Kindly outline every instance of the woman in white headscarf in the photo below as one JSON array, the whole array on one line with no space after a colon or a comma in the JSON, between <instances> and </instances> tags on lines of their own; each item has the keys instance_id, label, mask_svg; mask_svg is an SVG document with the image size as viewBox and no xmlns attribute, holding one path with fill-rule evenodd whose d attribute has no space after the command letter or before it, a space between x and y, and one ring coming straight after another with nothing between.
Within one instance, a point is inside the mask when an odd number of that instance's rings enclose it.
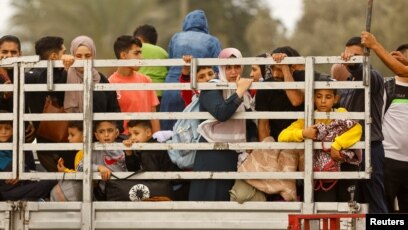
<instances>
[{"instance_id":1,"label":"woman in white headscarf","mask_svg":"<svg viewBox=\"0 0 408 230\"><path fill-rule=\"evenodd\" d=\"M102 112L100 113L111 112L120 112L120 108L117 99L116 92L112 91L93 91L93 112L95 113ZM96 57L96 48L93 40L86 36L77 36L71 43L70 51L76 60L80 60L93 59ZM65 94L64 104L64 108L66 112L75 113L79 113L83 112L83 104L84 100L82 91L67 91ZM84 82L84 68L76 68L72 67L68 69L67 80L67 84L79 84ZM93 68L92 71L92 78L94 83L109 83L106 77ZM118 123L118 127L122 127L122 125ZM120 130L121 133L124 130Z\"/></svg>"},{"instance_id":2,"label":"woman in white headscarf","mask_svg":"<svg viewBox=\"0 0 408 230\"><path fill-rule=\"evenodd\" d=\"M238 142L245 141L246 133L245 120L234 120L230 119L236 112L245 111L244 102L249 96L247 91L253 80L251 79L240 78L244 67L240 65L227 65L225 66L219 66L219 81L224 82L236 82L237 86L237 90L202 90L199 97L200 107L200 111L209 112L216 120L220 127L225 127L218 129L215 125L207 131L204 126L201 133L203 136L199 142L222 142L234 135L242 138ZM196 154L193 171L211 171L216 172L237 171L238 154L236 150L199 150ZM230 201L229 191L234 184L234 180L193 180L190 185L189 200L194 201ZM219 58L238 58L242 57L240 51L234 48L226 48L219 53ZM226 132L225 128L234 126L234 130L240 130L237 132ZM214 118L203 122L203 123L214 124Z\"/></svg>"}]
</instances>

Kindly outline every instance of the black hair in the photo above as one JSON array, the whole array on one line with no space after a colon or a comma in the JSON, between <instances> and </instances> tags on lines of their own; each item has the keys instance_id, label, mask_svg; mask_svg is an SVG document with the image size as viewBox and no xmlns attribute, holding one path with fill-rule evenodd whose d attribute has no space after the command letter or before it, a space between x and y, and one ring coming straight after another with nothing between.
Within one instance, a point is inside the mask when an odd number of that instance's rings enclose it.
<instances>
[{"instance_id":1,"label":"black hair","mask_svg":"<svg viewBox=\"0 0 408 230\"><path fill-rule=\"evenodd\" d=\"M279 47L272 51L272 54L277 53L284 53L289 57L297 57L301 56L298 51L293 48L289 46L282 46L284 47Z\"/></svg>"},{"instance_id":2,"label":"black hair","mask_svg":"<svg viewBox=\"0 0 408 230\"><path fill-rule=\"evenodd\" d=\"M117 129L117 122L114 120L101 120L97 121L94 121L93 124L93 128L95 133L98 127L99 127L102 122L106 122L110 123L116 127Z\"/></svg>"},{"instance_id":3,"label":"black hair","mask_svg":"<svg viewBox=\"0 0 408 230\"><path fill-rule=\"evenodd\" d=\"M133 34L134 37L142 37L143 40L148 43L155 45L157 44L158 36L157 32L154 26L146 24L144 25L142 25L136 28Z\"/></svg>"},{"instance_id":4,"label":"black hair","mask_svg":"<svg viewBox=\"0 0 408 230\"><path fill-rule=\"evenodd\" d=\"M363 44L361 42L361 37L357 36L351 38L346 42L345 46L347 47L354 46L361 46L359 47L364 48Z\"/></svg>"},{"instance_id":5,"label":"black hair","mask_svg":"<svg viewBox=\"0 0 408 230\"><path fill-rule=\"evenodd\" d=\"M13 121L11 120L0 120L0 124L8 124L12 126L13 125ZM0 112L1 113L11 113L9 111L1 109Z\"/></svg>"},{"instance_id":6,"label":"black hair","mask_svg":"<svg viewBox=\"0 0 408 230\"><path fill-rule=\"evenodd\" d=\"M127 35L123 35L119 37L118 37L115 42L114 45L114 50L116 58L120 59L120 53L128 51L132 46L133 45L135 45L139 47L142 47L142 44L140 40L131 36Z\"/></svg>"},{"instance_id":7,"label":"black hair","mask_svg":"<svg viewBox=\"0 0 408 230\"><path fill-rule=\"evenodd\" d=\"M83 132L83 122L81 121L69 121L68 126L68 128L76 128L80 131Z\"/></svg>"},{"instance_id":8,"label":"black hair","mask_svg":"<svg viewBox=\"0 0 408 230\"><path fill-rule=\"evenodd\" d=\"M408 50L408 44L403 44L399 46L396 50L397 51L403 52L407 50Z\"/></svg>"},{"instance_id":9,"label":"black hair","mask_svg":"<svg viewBox=\"0 0 408 230\"><path fill-rule=\"evenodd\" d=\"M64 43L64 39L60 37L52 36L45 36L47 37L43 37L37 41L36 40L35 47L35 53L40 56L41 61L42 60L47 60L49 57L53 52L57 53L61 50Z\"/></svg>"},{"instance_id":10,"label":"black hair","mask_svg":"<svg viewBox=\"0 0 408 230\"><path fill-rule=\"evenodd\" d=\"M11 42L16 43L18 47L18 51L21 52L21 43L18 37L17 37L13 35L4 35L4 36L0 38L0 46L5 42Z\"/></svg>"},{"instance_id":11,"label":"black hair","mask_svg":"<svg viewBox=\"0 0 408 230\"><path fill-rule=\"evenodd\" d=\"M139 126L143 126L141 127L152 129L152 126L150 120L131 120L127 123L127 127L128 129L134 127Z\"/></svg>"}]
</instances>

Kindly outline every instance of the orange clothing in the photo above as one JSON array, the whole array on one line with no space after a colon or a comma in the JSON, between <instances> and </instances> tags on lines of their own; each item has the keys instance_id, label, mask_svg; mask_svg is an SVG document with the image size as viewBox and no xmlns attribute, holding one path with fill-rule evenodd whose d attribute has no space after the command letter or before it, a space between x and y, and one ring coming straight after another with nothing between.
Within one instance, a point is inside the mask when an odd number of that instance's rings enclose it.
<instances>
[{"instance_id":1,"label":"orange clothing","mask_svg":"<svg viewBox=\"0 0 408 230\"><path fill-rule=\"evenodd\" d=\"M158 106L159 102L155 90L117 90L117 99L119 103L120 108L122 112L152 112L152 107ZM116 72L109 77L109 83L152 83L152 80L147 76L137 72L133 72L133 75L129 76L123 76ZM124 125L126 131L127 122L125 120Z\"/></svg>"}]
</instances>

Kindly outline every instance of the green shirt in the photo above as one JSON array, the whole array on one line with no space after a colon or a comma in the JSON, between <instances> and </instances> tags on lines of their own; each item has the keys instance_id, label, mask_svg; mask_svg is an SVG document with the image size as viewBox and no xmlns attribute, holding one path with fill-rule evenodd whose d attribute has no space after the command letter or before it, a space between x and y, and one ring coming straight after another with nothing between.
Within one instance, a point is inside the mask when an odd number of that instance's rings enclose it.
<instances>
[{"instance_id":1,"label":"green shirt","mask_svg":"<svg viewBox=\"0 0 408 230\"><path fill-rule=\"evenodd\" d=\"M168 71L166 66L143 66L137 71L144 74L148 76L152 79L153 83L164 83ZM158 46L147 43L143 43L142 47L142 51L143 59L168 59L168 53L162 48ZM157 96L161 96L162 92L161 91L157 91L156 90Z\"/></svg>"}]
</instances>

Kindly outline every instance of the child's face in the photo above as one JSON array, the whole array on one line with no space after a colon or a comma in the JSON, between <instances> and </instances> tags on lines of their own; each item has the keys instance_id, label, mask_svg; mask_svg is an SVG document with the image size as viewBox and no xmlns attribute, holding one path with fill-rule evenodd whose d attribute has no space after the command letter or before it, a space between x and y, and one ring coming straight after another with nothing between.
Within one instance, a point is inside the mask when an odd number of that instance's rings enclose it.
<instances>
[{"instance_id":1,"label":"child's face","mask_svg":"<svg viewBox=\"0 0 408 230\"><path fill-rule=\"evenodd\" d=\"M83 132L78 129L79 128L73 127L69 127L68 130L68 141L71 143L82 143L83 141Z\"/></svg>"},{"instance_id":2,"label":"child's face","mask_svg":"<svg viewBox=\"0 0 408 230\"><path fill-rule=\"evenodd\" d=\"M128 128L129 135L129 139L132 140L133 143L145 143L150 140L152 136L152 132L150 128L148 128L141 126L138 125L133 127Z\"/></svg>"},{"instance_id":3,"label":"child's face","mask_svg":"<svg viewBox=\"0 0 408 230\"><path fill-rule=\"evenodd\" d=\"M338 102L339 96L334 94L334 91L330 89L317 89L319 90L315 90L314 99L315 104L316 108L319 112L331 112L334 104Z\"/></svg>"},{"instance_id":4,"label":"child's face","mask_svg":"<svg viewBox=\"0 0 408 230\"><path fill-rule=\"evenodd\" d=\"M101 143L114 143L115 140L119 134L119 132L117 128L113 123L105 121L104 121L100 123L96 129L95 133L94 133L97 140Z\"/></svg>"},{"instance_id":5,"label":"child's face","mask_svg":"<svg viewBox=\"0 0 408 230\"><path fill-rule=\"evenodd\" d=\"M261 68L259 65L252 65L251 68L250 76L253 80L254 82L258 82L261 77L262 79L262 75Z\"/></svg>"},{"instance_id":6,"label":"child's face","mask_svg":"<svg viewBox=\"0 0 408 230\"><path fill-rule=\"evenodd\" d=\"M10 124L0 124L0 142L9 142L11 139L13 132L12 125Z\"/></svg>"},{"instance_id":7,"label":"child's face","mask_svg":"<svg viewBox=\"0 0 408 230\"><path fill-rule=\"evenodd\" d=\"M141 47L137 46L138 45L133 44L130 49L126 52L121 52L121 59L142 59L142 52ZM139 66L136 66L132 67L133 70L136 71L140 68Z\"/></svg>"},{"instance_id":8,"label":"child's face","mask_svg":"<svg viewBox=\"0 0 408 230\"><path fill-rule=\"evenodd\" d=\"M202 68L204 69L200 69L197 73L197 82L207 82L215 77L215 74L212 68Z\"/></svg>"}]
</instances>

